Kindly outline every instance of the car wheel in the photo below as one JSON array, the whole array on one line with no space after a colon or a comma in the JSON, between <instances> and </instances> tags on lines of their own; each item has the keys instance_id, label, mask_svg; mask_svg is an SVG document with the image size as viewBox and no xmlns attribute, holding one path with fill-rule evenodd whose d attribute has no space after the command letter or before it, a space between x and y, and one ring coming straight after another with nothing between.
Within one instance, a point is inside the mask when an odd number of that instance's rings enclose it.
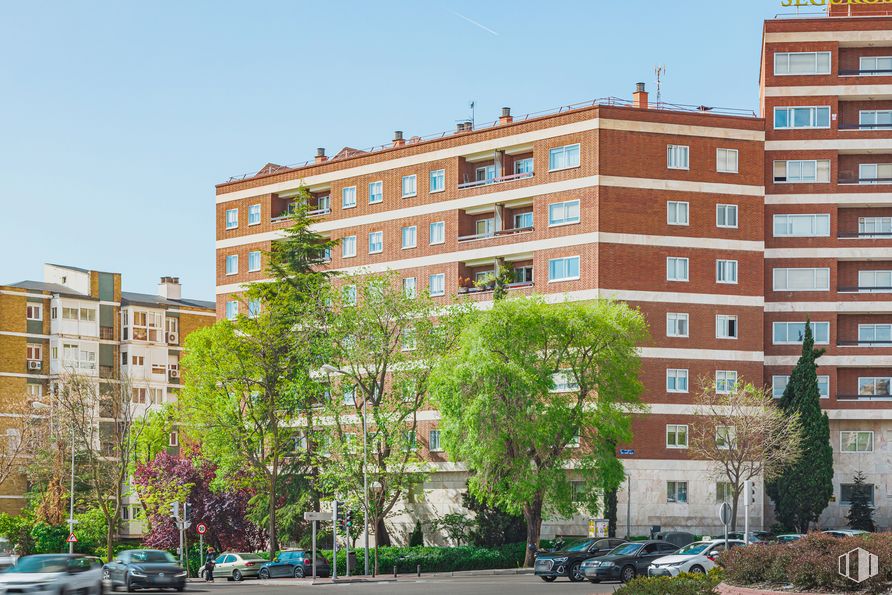
<instances>
[{"instance_id":1,"label":"car wheel","mask_svg":"<svg viewBox=\"0 0 892 595\"><path fill-rule=\"evenodd\" d=\"M689 571L692 574L705 574L705 569L698 565L694 565L696 566L691 567Z\"/></svg>"},{"instance_id":2,"label":"car wheel","mask_svg":"<svg viewBox=\"0 0 892 595\"><path fill-rule=\"evenodd\" d=\"M621 574L621 580L623 583L627 583L636 577L637 573L633 566L627 566L622 569Z\"/></svg>"},{"instance_id":3,"label":"car wheel","mask_svg":"<svg viewBox=\"0 0 892 595\"><path fill-rule=\"evenodd\" d=\"M301 566L295 566L294 570L293 571L293 577L296 578L304 578L305 575L304 570Z\"/></svg>"},{"instance_id":4,"label":"car wheel","mask_svg":"<svg viewBox=\"0 0 892 595\"><path fill-rule=\"evenodd\" d=\"M184 584L181 585L176 587L176 591L181 592L185 591L186 585Z\"/></svg>"},{"instance_id":5,"label":"car wheel","mask_svg":"<svg viewBox=\"0 0 892 595\"><path fill-rule=\"evenodd\" d=\"M540 578L544 581L550 583L555 581L557 577L553 576L541 576Z\"/></svg>"},{"instance_id":6,"label":"car wheel","mask_svg":"<svg viewBox=\"0 0 892 595\"><path fill-rule=\"evenodd\" d=\"M270 578L269 570L264 568L259 571L258 578L261 580L266 580Z\"/></svg>"},{"instance_id":7,"label":"car wheel","mask_svg":"<svg viewBox=\"0 0 892 595\"><path fill-rule=\"evenodd\" d=\"M568 577L571 582L579 582L583 581L585 577L582 573L581 568L581 563L577 562L577 563L572 564L568 572Z\"/></svg>"},{"instance_id":8,"label":"car wheel","mask_svg":"<svg viewBox=\"0 0 892 595\"><path fill-rule=\"evenodd\" d=\"M597 584L600 583L600 579L596 579L588 578L589 582L593 584Z\"/></svg>"},{"instance_id":9,"label":"car wheel","mask_svg":"<svg viewBox=\"0 0 892 595\"><path fill-rule=\"evenodd\" d=\"M232 579L237 582L241 582L243 579L242 573L237 569L235 569L232 575Z\"/></svg>"}]
</instances>

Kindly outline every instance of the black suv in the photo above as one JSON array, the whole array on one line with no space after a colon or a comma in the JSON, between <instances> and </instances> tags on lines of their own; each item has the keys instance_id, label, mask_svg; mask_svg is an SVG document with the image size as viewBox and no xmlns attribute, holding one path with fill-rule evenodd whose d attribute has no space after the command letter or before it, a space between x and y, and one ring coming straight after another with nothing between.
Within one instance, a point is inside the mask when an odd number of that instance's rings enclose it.
<instances>
[{"instance_id":1,"label":"black suv","mask_svg":"<svg viewBox=\"0 0 892 595\"><path fill-rule=\"evenodd\" d=\"M573 582L578 582L584 580L580 567L581 563L587 559L605 554L624 542L624 540L615 538L599 538L597 539L590 539L560 551L543 551L537 553L534 566L535 575L547 582L551 582L560 577L567 577Z\"/></svg>"}]
</instances>

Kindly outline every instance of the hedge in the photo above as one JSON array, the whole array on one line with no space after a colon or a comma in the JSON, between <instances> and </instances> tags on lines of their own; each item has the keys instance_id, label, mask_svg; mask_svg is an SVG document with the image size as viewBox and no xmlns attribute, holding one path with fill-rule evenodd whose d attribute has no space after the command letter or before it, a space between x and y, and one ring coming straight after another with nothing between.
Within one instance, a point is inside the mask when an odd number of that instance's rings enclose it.
<instances>
[{"instance_id":1,"label":"hedge","mask_svg":"<svg viewBox=\"0 0 892 595\"><path fill-rule=\"evenodd\" d=\"M417 546L413 547L379 547L378 552L379 574L391 574L395 565L399 573L415 573L419 564L422 572L443 572L471 570L517 568L522 566L526 548L525 543L516 543L493 548L486 548L474 546L442 547ZM364 572L364 550L360 547L356 552L355 574ZM345 570L345 553L343 549L338 550L338 574L342 576ZM370 549L369 555L370 573L374 568L374 549ZM330 551L320 551L322 555L330 560Z\"/></svg>"},{"instance_id":2,"label":"hedge","mask_svg":"<svg viewBox=\"0 0 892 595\"><path fill-rule=\"evenodd\" d=\"M633 580L614 591L614 595L712 595L716 593L715 587L721 582L722 578L721 570L714 569L708 574L682 574L676 577L640 577Z\"/></svg>"}]
</instances>

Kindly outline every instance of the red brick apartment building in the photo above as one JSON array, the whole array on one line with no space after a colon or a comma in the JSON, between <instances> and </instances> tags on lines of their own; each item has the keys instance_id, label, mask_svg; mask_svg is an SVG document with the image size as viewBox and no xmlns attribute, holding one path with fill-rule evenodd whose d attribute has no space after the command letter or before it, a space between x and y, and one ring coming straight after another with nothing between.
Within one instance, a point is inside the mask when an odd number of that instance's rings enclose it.
<instances>
[{"instance_id":1,"label":"red brick apartment building","mask_svg":"<svg viewBox=\"0 0 892 595\"><path fill-rule=\"evenodd\" d=\"M329 264L335 271L396 270L405 285L445 300L468 291L471 280L505 262L515 269L514 293L539 293L552 301L620 298L640 309L648 319L653 340L642 348L644 397L651 411L635 419L635 440L620 451L631 480L620 496L621 511L631 495L632 532L643 533L652 525L717 531L716 506L725 496L725 486L708 474L708 464L688 456L687 432L700 379L716 380L723 387L744 379L771 386L779 393L796 358L802 323L810 316L828 350L821 362L837 460L836 497L826 514L826 524L841 523L852 470L862 468L874 484L880 524L892 523L892 509L885 505L887 461L883 418L889 418L892 330L892 259L892 194L883 194L892 180L892 137L892 18L836 16L836 8L830 17L766 21L762 73L763 115L650 103L641 83L629 101L610 98L534 116L513 119L507 107L495 123L474 129L468 124L434 138L408 138L396 131L392 144L367 151L346 148L331 158L320 148L314 161L296 167L266 166L258 173L219 184L216 189L217 316L222 317L248 311L237 298L244 284L264 280L263 254L287 224L287 207L301 185L310 190L320 231L340 241ZM427 413L418 441L438 469L425 486L425 496L440 515L458 507L465 477L461 464L448 463L438 449L437 412ZM548 520L543 535L585 532L584 517ZM770 522L761 512L770 508L759 489L760 510L752 519L756 526ZM416 512L409 503L395 524L411 526ZM490 301L491 293L476 292L472 299Z\"/></svg>"}]
</instances>

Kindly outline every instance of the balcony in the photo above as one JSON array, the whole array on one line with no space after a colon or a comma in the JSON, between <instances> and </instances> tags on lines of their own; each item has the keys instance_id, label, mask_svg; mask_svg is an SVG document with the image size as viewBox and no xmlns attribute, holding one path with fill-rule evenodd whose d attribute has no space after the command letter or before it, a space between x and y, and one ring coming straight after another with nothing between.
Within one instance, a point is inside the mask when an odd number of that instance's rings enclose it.
<instances>
[{"instance_id":1,"label":"balcony","mask_svg":"<svg viewBox=\"0 0 892 595\"><path fill-rule=\"evenodd\" d=\"M459 243L504 236L507 236L535 231L533 226L528 227L514 228L509 229L485 231L481 233L457 237Z\"/></svg>"},{"instance_id":2,"label":"balcony","mask_svg":"<svg viewBox=\"0 0 892 595\"><path fill-rule=\"evenodd\" d=\"M113 379L116 377L115 370L114 366L100 365L99 368L99 377L103 379Z\"/></svg>"},{"instance_id":3,"label":"balcony","mask_svg":"<svg viewBox=\"0 0 892 595\"><path fill-rule=\"evenodd\" d=\"M892 70L888 69L839 69L839 76L892 76Z\"/></svg>"},{"instance_id":4,"label":"balcony","mask_svg":"<svg viewBox=\"0 0 892 595\"><path fill-rule=\"evenodd\" d=\"M471 294L483 294L493 292L495 291L495 283L491 283L481 286L470 285L468 286L463 285L458 287L458 294L462 295ZM510 290L531 287L535 285L533 281L520 281L507 284L506 289Z\"/></svg>"},{"instance_id":5,"label":"balcony","mask_svg":"<svg viewBox=\"0 0 892 595\"><path fill-rule=\"evenodd\" d=\"M288 220L294 215L296 203L294 197L286 197L274 196L272 201L271 222L275 223ZM318 195L311 193L307 206L308 208L307 215L311 217L323 216L331 213L331 198L329 194L320 194Z\"/></svg>"},{"instance_id":6,"label":"balcony","mask_svg":"<svg viewBox=\"0 0 892 595\"><path fill-rule=\"evenodd\" d=\"M473 188L504 183L522 179L530 178L534 176L534 172L530 171L495 177L485 177L482 179L478 179L458 184L459 189Z\"/></svg>"},{"instance_id":7,"label":"balcony","mask_svg":"<svg viewBox=\"0 0 892 595\"><path fill-rule=\"evenodd\" d=\"M458 189L462 190L507 183L534 177L534 167L532 145L524 145L460 157L459 162L459 180Z\"/></svg>"},{"instance_id":8,"label":"balcony","mask_svg":"<svg viewBox=\"0 0 892 595\"><path fill-rule=\"evenodd\" d=\"M114 328L110 327L100 326L99 330L100 332L98 337L102 340L115 340Z\"/></svg>"}]
</instances>

